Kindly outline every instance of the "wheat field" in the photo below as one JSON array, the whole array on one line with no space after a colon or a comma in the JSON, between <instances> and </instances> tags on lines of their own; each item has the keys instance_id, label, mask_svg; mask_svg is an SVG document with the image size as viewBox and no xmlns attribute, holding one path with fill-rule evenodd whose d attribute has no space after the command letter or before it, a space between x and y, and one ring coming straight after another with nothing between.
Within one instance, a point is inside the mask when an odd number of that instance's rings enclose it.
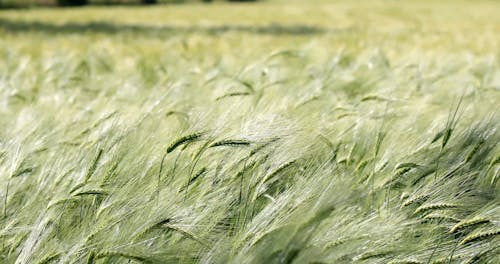
<instances>
[{"instance_id":1,"label":"wheat field","mask_svg":"<svg viewBox=\"0 0 500 264\"><path fill-rule=\"evenodd\" d=\"M496 1L269 1L252 4L194 4L147 7L90 7L71 9L0 10L0 228L0 263L433 263L500 263L500 194L499 190L500 158L500 3Z\"/></svg>"}]
</instances>

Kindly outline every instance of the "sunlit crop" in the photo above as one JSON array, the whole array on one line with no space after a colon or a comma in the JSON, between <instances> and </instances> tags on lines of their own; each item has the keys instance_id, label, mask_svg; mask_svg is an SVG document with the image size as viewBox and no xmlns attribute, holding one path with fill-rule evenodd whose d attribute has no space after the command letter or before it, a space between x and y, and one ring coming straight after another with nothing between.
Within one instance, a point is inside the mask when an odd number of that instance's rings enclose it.
<instances>
[{"instance_id":1,"label":"sunlit crop","mask_svg":"<svg viewBox=\"0 0 500 264\"><path fill-rule=\"evenodd\" d=\"M201 4L152 7L92 7L72 9L2 10L0 14L0 263L499 263L500 205L500 139L498 107L500 103L500 5L494 1L361 1L349 2L307 1L284 4L271 1L257 4Z\"/></svg>"}]
</instances>

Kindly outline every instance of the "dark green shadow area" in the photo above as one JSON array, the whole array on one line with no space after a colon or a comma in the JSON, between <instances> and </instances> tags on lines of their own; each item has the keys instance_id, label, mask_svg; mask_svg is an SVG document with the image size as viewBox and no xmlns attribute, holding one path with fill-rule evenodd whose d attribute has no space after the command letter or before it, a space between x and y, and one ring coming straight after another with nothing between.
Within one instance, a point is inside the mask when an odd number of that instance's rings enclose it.
<instances>
[{"instance_id":1,"label":"dark green shadow area","mask_svg":"<svg viewBox=\"0 0 500 264\"><path fill-rule=\"evenodd\" d=\"M272 24L260 26L248 25L226 25L204 26L199 25L187 26L168 25L160 26L137 25L131 24L118 24L106 22L74 23L61 24L61 25L37 21L20 21L0 18L0 31L7 33L40 33L52 35L63 34L83 34L88 33L119 34L126 33L143 35L162 36L168 36L182 34L202 34L215 35L230 32L269 35L315 35L329 33L340 33L353 31L350 29L328 29L320 27L300 24L288 25L274 23Z\"/></svg>"}]
</instances>

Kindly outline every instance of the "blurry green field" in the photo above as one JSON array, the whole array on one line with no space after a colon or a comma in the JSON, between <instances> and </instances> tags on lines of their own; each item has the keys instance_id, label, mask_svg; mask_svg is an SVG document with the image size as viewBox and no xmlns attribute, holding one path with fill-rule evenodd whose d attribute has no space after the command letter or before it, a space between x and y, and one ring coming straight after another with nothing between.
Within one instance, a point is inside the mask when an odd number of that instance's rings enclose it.
<instances>
[{"instance_id":1,"label":"blurry green field","mask_svg":"<svg viewBox=\"0 0 500 264\"><path fill-rule=\"evenodd\" d=\"M90 7L70 9L0 10L0 225L0 263L491 263L499 263L500 205L500 130L500 2L492 1L271 1L255 4L198 4L145 7Z\"/></svg>"}]
</instances>

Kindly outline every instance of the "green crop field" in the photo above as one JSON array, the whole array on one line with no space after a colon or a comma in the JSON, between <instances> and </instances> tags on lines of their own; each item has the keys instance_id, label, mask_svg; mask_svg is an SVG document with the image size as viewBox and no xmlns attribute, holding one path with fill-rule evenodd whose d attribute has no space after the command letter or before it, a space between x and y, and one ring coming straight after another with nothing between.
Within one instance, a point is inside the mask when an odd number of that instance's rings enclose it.
<instances>
[{"instance_id":1,"label":"green crop field","mask_svg":"<svg viewBox=\"0 0 500 264\"><path fill-rule=\"evenodd\" d=\"M122 7L44 8L0 11L0 263L298 263L423 263L500 263L500 2L496 1L273 1L233 4L225 3Z\"/></svg>"}]
</instances>

